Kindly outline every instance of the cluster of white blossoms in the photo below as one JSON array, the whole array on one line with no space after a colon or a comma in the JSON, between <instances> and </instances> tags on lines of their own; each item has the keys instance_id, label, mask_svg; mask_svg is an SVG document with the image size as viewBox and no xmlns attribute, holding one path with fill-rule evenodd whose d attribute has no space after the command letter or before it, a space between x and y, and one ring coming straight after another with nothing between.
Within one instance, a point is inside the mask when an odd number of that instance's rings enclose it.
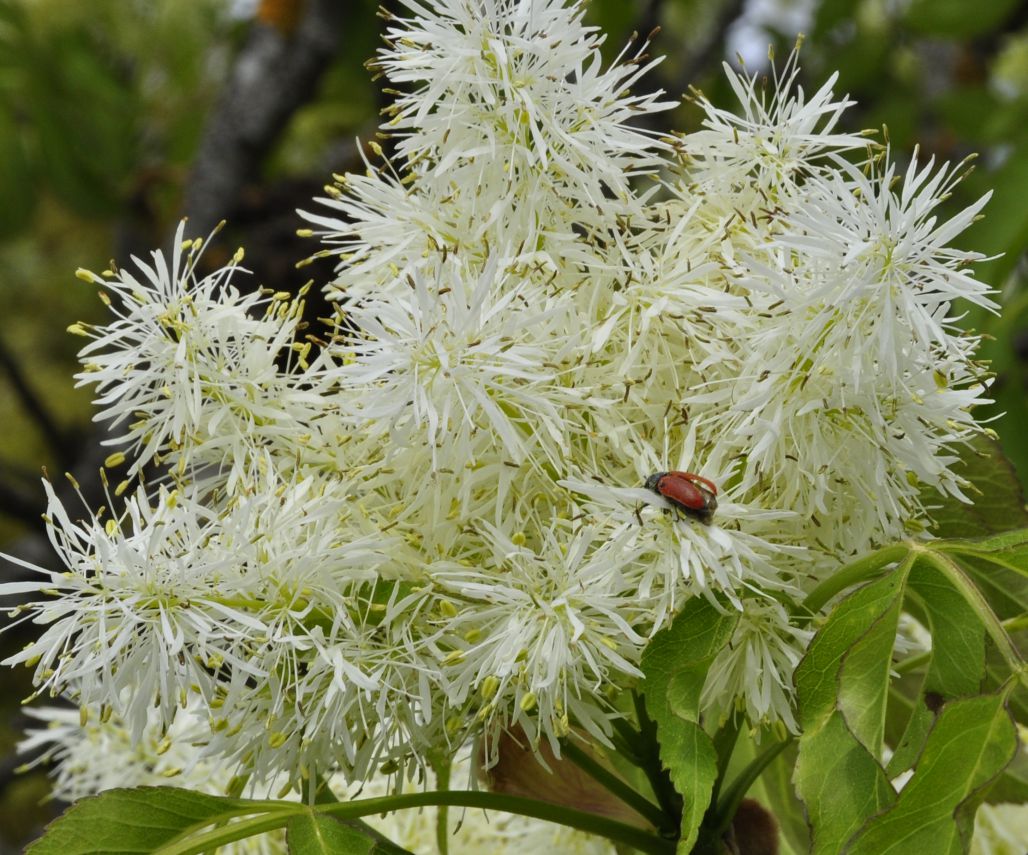
<instances>
[{"instance_id":1,"label":"cluster of white blossoms","mask_svg":"<svg viewBox=\"0 0 1028 855\"><path fill-rule=\"evenodd\" d=\"M215 795L238 791L242 781L233 778L225 764L205 756L196 748L207 728L203 707L193 702L165 732L157 715L152 715L142 734L135 736L115 714L105 720L83 717L70 708L44 707L28 711L42 726L31 728L17 748L33 757L27 768L46 762L56 768L52 797L70 803L112 788L170 786ZM526 851L549 851L569 855L616 855L616 846L608 840L560 825L520 816L468 808L447 811L448 851L451 855L517 855ZM426 808L369 816L364 822L407 852L422 855L437 854L438 808ZM286 833L277 830L219 846L218 855L287 855ZM328 782L340 797L371 798L394 794L396 784L388 775L379 775L355 785L328 777ZM463 785L475 775L469 750L456 757L450 775L455 784ZM283 782L279 780L266 782L272 795ZM417 783L405 782L403 792L416 792Z\"/></svg>"},{"instance_id":2,"label":"cluster of white blossoms","mask_svg":"<svg viewBox=\"0 0 1028 855\"><path fill-rule=\"evenodd\" d=\"M362 782L381 768L410 770L477 741L488 763L505 730L557 753L569 734L608 744L619 694L638 686L643 648L691 596L741 614L735 636L713 665L702 698L708 722L734 715L795 729L791 675L814 628L787 606L856 554L927 526L926 490L962 495L952 463L980 429L972 412L987 391L973 357L978 340L956 328L954 300L993 305L965 267L981 256L948 246L986 201L945 222L936 213L960 172L917 160L901 170L886 150L836 127L849 102L832 94L832 81L808 98L797 83L794 59L770 83L727 70L742 110L731 114L696 96L707 117L698 133L658 137L635 120L670 106L659 94L632 94L649 65L641 51L603 68L599 34L582 22L583 5L565 0L403 0L411 16L388 20L387 45L372 65L399 89L383 130L395 142L392 160L374 143L366 174L339 176L306 220L338 263L336 279L324 286L339 312L323 330L302 325L303 297L246 290L238 262L203 277L199 242L179 233L170 256L84 278L98 286L114 317L107 325L75 327L88 338L80 381L97 385L100 417L113 425L111 467L129 465L107 509L77 521L50 489L49 530L62 564L36 582L0 585L0 595L39 591L24 613L44 634L7 662L34 664L39 690L67 696L90 716L115 715L137 738L153 725L170 734L185 710L199 710L189 739L251 784L325 774ZM644 486L652 473L692 471L718 485L717 509L708 525Z\"/></svg>"},{"instance_id":3,"label":"cluster of white blossoms","mask_svg":"<svg viewBox=\"0 0 1028 855\"><path fill-rule=\"evenodd\" d=\"M18 751L33 756L26 768L49 762L55 769L52 797L69 803L117 787L172 786L215 795L238 791L241 783L218 758L204 757L200 748L207 728L202 707L194 700L167 730L160 724L160 716L154 713L140 735L133 734L115 714L100 720L66 707L44 707L27 710L41 725L30 729L18 746ZM611 841L563 826L514 815L473 809L450 809L447 816L448 850L451 855L518 855L527 851L546 851L568 855L615 855L617 848ZM970 855L1021 855L1028 825L1028 806L1021 804L982 804L976 814ZM438 808L421 808L365 817L366 823L406 851L419 855L437 854ZM224 845L217 850L223 855L284 855L288 850L283 832L275 831ZM329 777L328 782L339 796L371 798L395 793L395 782L385 774L354 785ZM467 750L455 757L450 778L458 786L478 775ZM285 775L265 783L270 794L283 784ZM1028 750L1028 733L1021 729L1022 750ZM414 781L403 784L404 792L417 791Z\"/></svg>"}]
</instances>

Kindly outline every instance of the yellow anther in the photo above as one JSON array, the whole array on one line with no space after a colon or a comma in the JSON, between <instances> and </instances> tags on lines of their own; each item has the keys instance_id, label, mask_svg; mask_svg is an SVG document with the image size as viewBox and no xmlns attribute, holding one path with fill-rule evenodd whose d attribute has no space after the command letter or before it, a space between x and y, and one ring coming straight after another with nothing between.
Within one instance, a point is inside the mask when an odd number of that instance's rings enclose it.
<instances>
[{"instance_id":1,"label":"yellow anther","mask_svg":"<svg viewBox=\"0 0 1028 855\"><path fill-rule=\"evenodd\" d=\"M480 687L480 693L484 701L490 701L496 694L500 686L500 679L493 675L489 675L484 679Z\"/></svg>"}]
</instances>

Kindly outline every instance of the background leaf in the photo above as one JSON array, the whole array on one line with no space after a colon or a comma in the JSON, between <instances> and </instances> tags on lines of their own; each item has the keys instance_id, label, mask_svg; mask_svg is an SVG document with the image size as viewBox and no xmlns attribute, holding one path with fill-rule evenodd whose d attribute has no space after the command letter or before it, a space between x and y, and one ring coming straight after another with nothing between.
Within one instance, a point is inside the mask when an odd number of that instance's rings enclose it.
<instances>
[{"instance_id":1,"label":"background leaf","mask_svg":"<svg viewBox=\"0 0 1028 855\"><path fill-rule=\"evenodd\" d=\"M941 538L975 538L1028 527L1028 513L1025 509L1025 495L1013 466L1004 454L998 442L985 436L980 436L961 454L961 462L955 469L956 474L970 481L974 488L970 494L974 504L968 504L951 497L944 497L933 490L927 490L921 495L935 523L931 533Z\"/></svg>"},{"instance_id":2,"label":"background leaf","mask_svg":"<svg viewBox=\"0 0 1028 855\"><path fill-rule=\"evenodd\" d=\"M1019 745L1014 724L1005 706L1005 692L955 701L945 705L929 735L915 773L900 793L893 807L871 820L844 851L849 855L889 855L893 853L931 853L939 855L957 855L967 848L974 813L984 787L1003 770L1013 757Z\"/></svg>"},{"instance_id":3,"label":"background leaf","mask_svg":"<svg viewBox=\"0 0 1028 855\"><path fill-rule=\"evenodd\" d=\"M797 759L797 746L793 743L772 760L747 795L765 805L778 822L781 839L782 855L807 855L811 848L810 831L805 820L803 805L793 789L792 776ZM744 764L754 759L759 749L748 734L742 734L732 760Z\"/></svg>"},{"instance_id":4,"label":"background leaf","mask_svg":"<svg viewBox=\"0 0 1028 855\"><path fill-rule=\"evenodd\" d=\"M910 713L904 735L897 745L887 768L890 778L909 768L922 749L926 737L935 719L934 711L946 701L979 693L985 674L985 632L973 609L953 586L937 572L917 564L911 569L907 586L917 596L918 615L932 634L932 648L924 677L911 696Z\"/></svg>"},{"instance_id":5,"label":"background leaf","mask_svg":"<svg viewBox=\"0 0 1028 855\"><path fill-rule=\"evenodd\" d=\"M986 2L970 3L965 0L914 0L909 5L906 16L907 21L911 27L921 32L944 36L969 36L988 32L999 26L1019 6L1019 0L990 0Z\"/></svg>"},{"instance_id":6,"label":"background leaf","mask_svg":"<svg viewBox=\"0 0 1028 855\"><path fill-rule=\"evenodd\" d=\"M35 178L32 165L23 141L21 130L11 107L0 100L0 239L17 232L29 223L37 201L34 185Z\"/></svg>"},{"instance_id":7,"label":"background leaf","mask_svg":"<svg viewBox=\"0 0 1028 855\"><path fill-rule=\"evenodd\" d=\"M793 780L798 794L806 806L813 841L812 852L835 855L866 819L892 803L896 795L874 753L853 732L836 704L846 656L853 650L858 651L852 680L859 685L881 669L871 667L870 656L874 652L890 661L891 645L884 651L879 632L873 629L881 621L884 633L895 618L905 585L906 569L902 567L859 589L838 604L812 641L795 674L801 729L798 758ZM882 726L872 720L861 722L860 734L877 733ZM876 713L884 719L884 702ZM870 640L864 645L859 644L866 636Z\"/></svg>"}]
</instances>

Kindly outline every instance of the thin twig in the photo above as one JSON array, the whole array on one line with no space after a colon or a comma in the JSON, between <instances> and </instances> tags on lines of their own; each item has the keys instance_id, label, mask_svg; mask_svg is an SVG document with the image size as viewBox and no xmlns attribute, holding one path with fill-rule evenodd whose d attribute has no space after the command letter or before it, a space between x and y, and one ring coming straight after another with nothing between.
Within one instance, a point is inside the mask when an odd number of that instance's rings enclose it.
<instances>
[{"instance_id":1,"label":"thin twig","mask_svg":"<svg viewBox=\"0 0 1028 855\"><path fill-rule=\"evenodd\" d=\"M56 455L62 467L67 466L74 457L68 435L60 427L48 408L34 390L19 361L0 337L0 367L5 372L18 399L26 412L38 426L40 431Z\"/></svg>"}]
</instances>

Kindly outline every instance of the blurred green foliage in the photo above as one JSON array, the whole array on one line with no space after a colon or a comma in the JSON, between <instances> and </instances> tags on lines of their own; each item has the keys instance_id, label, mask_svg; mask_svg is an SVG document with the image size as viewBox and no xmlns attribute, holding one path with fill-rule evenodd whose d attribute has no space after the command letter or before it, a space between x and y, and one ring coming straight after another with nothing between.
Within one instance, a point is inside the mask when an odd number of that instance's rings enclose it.
<instances>
[{"instance_id":1,"label":"blurred green foliage","mask_svg":"<svg viewBox=\"0 0 1028 855\"><path fill-rule=\"evenodd\" d=\"M71 393L77 341L63 333L68 324L101 316L91 289L78 287L72 273L79 266L102 270L112 256L160 245L180 214L184 186L209 112L253 21L253 10L230 0L0 0L0 294L7 316L0 342L17 356L34 389L63 428L87 435L90 413L87 392ZM977 270L1001 295L1005 313L968 312L964 324L989 336L983 355L997 376L992 411L1003 446L1025 481L1028 476L1028 300L1024 260L1028 229L1028 5L1024 0L748 0L592 0L587 15L609 35L603 49L609 60L618 54L635 29L645 34L660 24L649 53L668 57L648 78L677 99L693 84L718 103L732 104L719 64L738 50L748 55L750 71L765 71L766 46L784 58L803 30L802 82L809 92L838 70L837 93L848 93L859 103L845 118L851 128L874 127L901 158L920 145L920 158L959 160L977 151L977 169L955 194L953 209L994 190L986 215L961 241L991 256ZM362 65L378 47L381 28L374 0L349 0L343 48L319 86L275 141L258 182L263 187L299 179L317 188L333 170L355 168L353 138L373 135L382 96ZM0 479L12 480L43 502L35 485L39 464L57 465L56 456L1 373L0 408L5 428L0 441ZM692 131L700 116L687 101L669 116L667 126ZM7 820L10 804L0 812L0 854L26 832ZM18 805L36 801L43 788L27 780L19 785ZM0 518L0 538L10 538L20 526L10 514ZM8 781L0 802L16 797ZM310 252L302 246L288 264Z\"/></svg>"}]
</instances>

